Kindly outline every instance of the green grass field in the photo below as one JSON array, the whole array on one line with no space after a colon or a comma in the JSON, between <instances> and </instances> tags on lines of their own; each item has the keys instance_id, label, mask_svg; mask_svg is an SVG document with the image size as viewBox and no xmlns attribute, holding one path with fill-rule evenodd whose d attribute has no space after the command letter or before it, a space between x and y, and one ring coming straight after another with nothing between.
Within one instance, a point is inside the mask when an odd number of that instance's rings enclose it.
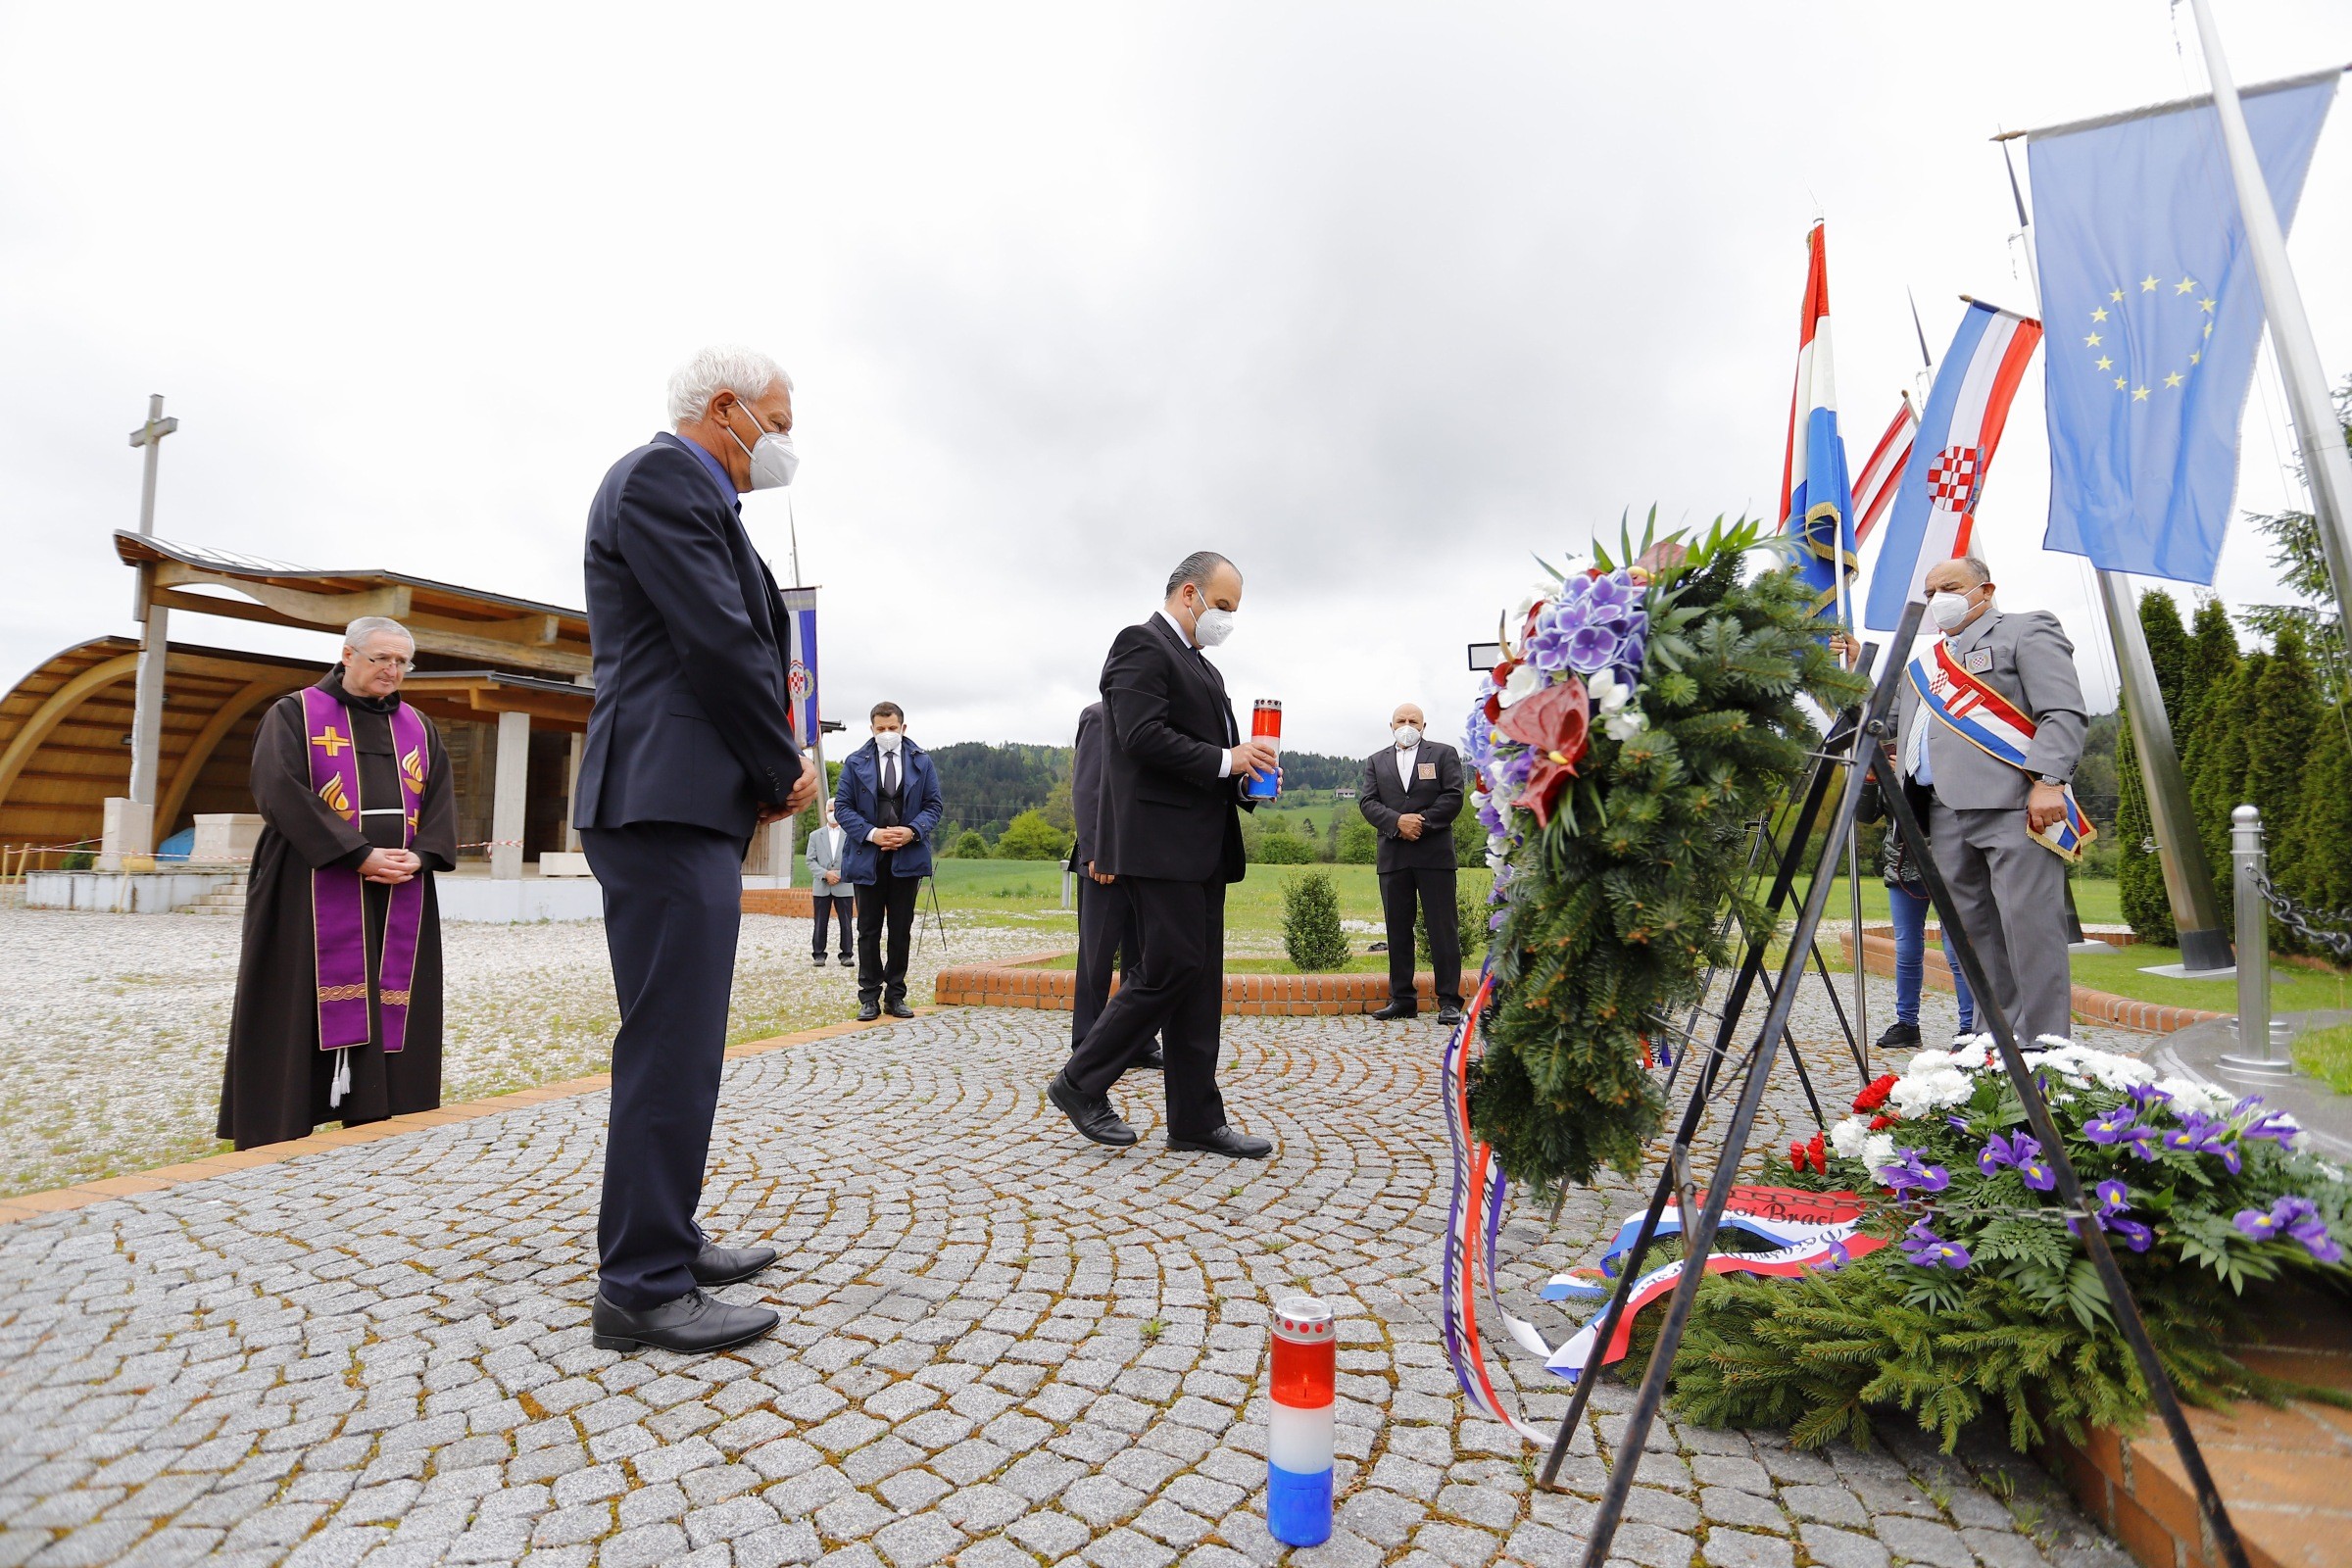
<instances>
[{"instance_id":1,"label":"green grass field","mask_svg":"<svg viewBox=\"0 0 2352 1568\"><path fill-rule=\"evenodd\" d=\"M2080 879L2072 884L2079 917L2088 925L2122 924L2119 884L2113 880ZM1882 922L1890 919L1890 910L1884 881L1876 876L1866 876L1862 883L1864 917L1867 922ZM1845 877L1839 876L1833 885L1828 910L1828 924L1835 928L1847 918L1850 906ZM1799 877L1788 908L1790 918L1800 906L1810 884L1810 877Z\"/></svg>"}]
</instances>

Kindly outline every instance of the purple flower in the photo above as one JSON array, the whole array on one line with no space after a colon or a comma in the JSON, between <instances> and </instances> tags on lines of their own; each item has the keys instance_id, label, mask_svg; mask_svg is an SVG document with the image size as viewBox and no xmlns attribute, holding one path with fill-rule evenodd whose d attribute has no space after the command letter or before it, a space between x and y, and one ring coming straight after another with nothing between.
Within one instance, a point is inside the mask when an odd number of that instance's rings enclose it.
<instances>
[{"instance_id":1,"label":"purple flower","mask_svg":"<svg viewBox=\"0 0 2352 1568\"><path fill-rule=\"evenodd\" d=\"M1896 1192L1916 1191L1922 1193L1932 1193L1943 1191L1949 1185L1949 1174L1944 1166L1923 1164L1918 1149L1897 1151L1899 1163L1880 1168L1877 1175L1882 1184Z\"/></svg>"},{"instance_id":2,"label":"purple flower","mask_svg":"<svg viewBox=\"0 0 2352 1568\"><path fill-rule=\"evenodd\" d=\"M2163 1134L2162 1144L2165 1151L2208 1154L2219 1157L2231 1174L2239 1173L2242 1163L2240 1155L2228 1137L2232 1130L2228 1123L2216 1120L2200 1112L2192 1112L2177 1127Z\"/></svg>"},{"instance_id":3,"label":"purple flower","mask_svg":"<svg viewBox=\"0 0 2352 1568\"><path fill-rule=\"evenodd\" d=\"M1977 1163L1982 1173L1989 1177L2002 1168L2016 1166L2019 1157L2015 1144L2008 1137L1995 1133L1978 1156ZM2017 1142L2032 1145L2034 1140L2020 1133Z\"/></svg>"},{"instance_id":4,"label":"purple flower","mask_svg":"<svg viewBox=\"0 0 2352 1568\"><path fill-rule=\"evenodd\" d=\"M1948 1125L1956 1131L1965 1135L1971 1130L1969 1122L1963 1117L1956 1115L1948 1115L1946 1119ZM1980 1159L1980 1169L1984 1168Z\"/></svg>"},{"instance_id":5,"label":"purple flower","mask_svg":"<svg viewBox=\"0 0 2352 1568\"><path fill-rule=\"evenodd\" d=\"M2133 1252L2146 1252L2152 1244L2153 1234L2151 1227L2127 1218L2117 1217L2107 1221L2107 1227L2123 1238Z\"/></svg>"},{"instance_id":6,"label":"purple flower","mask_svg":"<svg viewBox=\"0 0 2352 1568\"><path fill-rule=\"evenodd\" d=\"M2334 1241L2325 1220L2319 1215L2316 1205L2308 1199L2290 1196L2278 1199L2267 1213L2257 1209L2242 1209L2234 1218L2235 1228L2254 1240L2273 1240L2282 1235L2302 1244L2316 1262L2332 1263L2343 1259L2343 1249Z\"/></svg>"},{"instance_id":7,"label":"purple flower","mask_svg":"<svg viewBox=\"0 0 2352 1568\"><path fill-rule=\"evenodd\" d=\"M2281 1111L2264 1113L2260 1118L2240 1130L2240 1141L2255 1140L2267 1140L2276 1142L2283 1148L2289 1145L2302 1129L2291 1115Z\"/></svg>"},{"instance_id":8,"label":"purple flower","mask_svg":"<svg viewBox=\"0 0 2352 1568\"><path fill-rule=\"evenodd\" d=\"M2087 1120L2084 1126L2084 1135L2095 1144L2110 1146L2130 1138L2137 1116L2137 1106L2120 1105Z\"/></svg>"},{"instance_id":9,"label":"purple flower","mask_svg":"<svg viewBox=\"0 0 2352 1568\"><path fill-rule=\"evenodd\" d=\"M2170 1104L2173 1098L2170 1093L2151 1084L2140 1083L2130 1086L2126 1093L2135 1106L2144 1111L2150 1106L2156 1104Z\"/></svg>"},{"instance_id":10,"label":"purple flower","mask_svg":"<svg viewBox=\"0 0 2352 1568\"><path fill-rule=\"evenodd\" d=\"M2095 1196L2099 1203L2101 1215L2109 1217L2128 1211L2130 1206L2128 1185L2121 1180L2111 1179L2099 1183L2095 1190Z\"/></svg>"},{"instance_id":11,"label":"purple flower","mask_svg":"<svg viewBox=\"0 0 2352 1568\"><path fill-rule=\"evenodd\" d=\"M1569 638L1565 655L1568 665L1581 673L1592 674L1615 662L1621 640L1617 631L1606 626L1587 625L1574 632Z\"/></svg>"},{"instance_id":12,"label":"purple flower","mask_svg":"<svg viewBox=\"0 0 2352 1568\"><path fill-rule=\"evenodd\" d=\"M1902 1242L1908 1262L1921 1267L1944 1267L1956 1270L1965 1270L1974 1261L1968 1248L1936 1236L1930 1228L1928 1220L1922 1219L1911 1227Z\"/></svg>"},{"instance_id":13,"label":"purple flower","mask_svg":"<svg viewBox=\"0 0 2352 1568\"><path fill-rule=\"evenodd\" d=\"M2233 1224L2241 1233L2254 1240L2261 1241L2274 1239L2278 1229L2278 1220L2270 1213L2259 1209L2249 1208L2240 1210L2234 1217Z\"/></svg>"},{"instance_id":14,"label":"purple flower","mask_svg":"<svg viewBox=\"0 0 2352 1568\"><path fill-rule=\"evenodd\" d=\"M1984 1175L1991 1176L2001 1167L2014 1167L2031 1190L2048 1192L2056 1186L2054 1172L2043 1157L2039 1143L2028 1133L2020 1132L2012 1139L1995 1134L1979 1155L1978 1166Z\"/></svg>"},{"instance_id":15,"label":"purple flower","mask_svg":"<svg viewBox=\"0 0 2352 1568\"><path fill-rule=\"evenodd\" d=\"M1595 612L1603 609L1629 611L1639 609L1643 593L1620 573L1611 573L1589 580L1585 597Z\"/></svg>"}]
</instances>

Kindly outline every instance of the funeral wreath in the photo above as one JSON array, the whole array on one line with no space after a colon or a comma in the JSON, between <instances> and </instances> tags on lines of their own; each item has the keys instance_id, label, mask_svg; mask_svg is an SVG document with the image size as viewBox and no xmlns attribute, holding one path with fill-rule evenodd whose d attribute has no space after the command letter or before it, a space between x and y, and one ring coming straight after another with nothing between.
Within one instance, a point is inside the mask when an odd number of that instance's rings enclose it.
<instances>
[{"instance_id":1,"label":"funeral wreath","mask_svg":"<svg viewBox=\"0 0 2352 1568\"><path fill-rule=\"evenodd\" d=\"M1674 1368L1677 1406L1704 1424L1786 1426L1803 1446L1843 1438L1867 1445L1873 1406L1901 1406L1950 1447L1981 1411L1997 1415L2020 1452L2034 1446L2051 1425L2081 1443L2087 1428L2135 1428L2150 1406L2149 1393L2113 1323L2111 1304L2059 1201L2050 1156L2029 1130L2022 1102L1986 1036L1913 1055L1904 1073L1878 1078L1854 1099L1852 1115L1788 1151L1779 1178L1822 1189L1848 1188L1873 1200L1868 1230L1898 1242L1789 1283L1714 1278L1703 1287ZM2246 1292L2293 1275L2340 1295L2351 1291L2352 1192L2342 1171L2310 1153L2292 1117L2189 1079L2162 1078L2148 1063L2044 1037L2022 1054L2042 1092L2175 1388L2195 1402L2290 1392L2224 1351ZM2345 1396L2293 1388L2295 1394L2345 1402Z\"/></svg>"},{"instance_id":2,"label":"funeral wreath","mask_svg":"<svg viewBox=\"0 0 2352 1568\"><path fill-rule=\"evenodd\" d=\"M1556 571L1502 625L1503 658L1484 681L1466 727L1465 754L1475 771L1474 802L1495 870L1493 1007L1470 1092L1472 1126L1519 1184L1587 1180L1603 1164L1632 1172L1663 1116L1645 1037L1693 998L1709 965L1734 956L1716 922L1728 901L1762 919L1745 885L1751 824L1782 799L1819 733L1800 697L1832 711L1860 697L1863 682L1839 668L1811 617L1813 595L1774 554L1786 548L1760 521L1717 521L1700 539L1623 539L1616 559L1596 547L1591 565Z\"/></svg>"}]
</instances>

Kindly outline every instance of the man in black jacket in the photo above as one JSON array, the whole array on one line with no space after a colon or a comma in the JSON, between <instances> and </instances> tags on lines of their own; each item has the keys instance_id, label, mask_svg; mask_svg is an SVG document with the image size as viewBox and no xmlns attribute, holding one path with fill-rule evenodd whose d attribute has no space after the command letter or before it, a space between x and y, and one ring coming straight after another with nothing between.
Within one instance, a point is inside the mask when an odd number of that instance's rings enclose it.
<instances>
[{"instance_id":1,"label":"man in black jacket","mask_svg":"<svg viewBox=\"0 0 2352 1568\"><path fill-rule=\"evenodd\" d=\"M1099 843L1105 705L1098 701L1081 711L1073 752L1071 800L1076 832L1067 868L1077 878L1078 946L1073 1005L1072 1050L1079 1046L1107 1002L1114 958L1121 985L1131 984L1140 949L1140 928L1127 885L1095 865L1094 848ZM1156 1044L1149 1041L1130 1068L1160 1069L1165 1062Z\"/></svg>"},{"instance_id":2,"label":"man in black jacket","mask_svg":"<svg viewBox=\"0 0 2352 1568\"><path fill-rule=\"evenodd\" d=\"M1422 710L1409 703L1398 706L1392 717L1393 744L1367 759L1359 788L1358 808L1378 833L1376 867L1386 921L1392 1002L1371 1015L1379 1019L1410 1019L1417 1013L1414 932L1416 901L1429 934L1441 1024L1458 1024L1461 1014L1461 970L1456 895L1456 855L1450 828L1462 806L1462 772L1458 755L1451 747L1424 738Z\"/></svg>"},{"instance_id":3,"label":"man in black jacket","mask_svg":"<svg viewBox=\"0 0 2352 1568\"><path fill-rule=\"evenodd\" d=\"M1269 1141L1230 1129L1215 1079L1223 984L1223 917L1226 886L1246 875L1237 808L1244 780L1277 770L1274 746L1240 736L1220 673L1200 653L1229 636L1242 592L1242 575L1222 555L1199 551L1176 567L1158 613L1118 633L1103 666L1100 687L1107 711L1095 865L1127 886L1140 922L1141 956L1133 980L1113 996L1047 1093L1085 1137L1112 1148L1133 1145L1138 1134L1111 1109L1106 1091L1159 1032L1163 1046L1169 1147L1261 1159L1272 1151Z\"/></svg>"},{"instance_id":4,"label":"man in black jacket","mask_svg":"<svg viewBox=\"0 0 2352 1568\"><path fill-rule=\"evenodd\" d=\"M756 824L799 811L816 797L816 768L795 746L786 696L786 618L778 589L740 522L739 492L788 482L793 468L791 382L770 359L745 349L703 352L671 377L668 406L676 426L616 462L591 503L584 563L596 690L577 788L576 826L604 896L607 933L619 1005L599 1235L601 1287L592 1313L593 1342L602 1348L723 1349L770 1331L775 1312L722 1301L707 1290L752 1277L776 1259L774 1250L713 1247L695 1223L719 1084L740 910L742 861Z\"/></svg>"}]
</instances>

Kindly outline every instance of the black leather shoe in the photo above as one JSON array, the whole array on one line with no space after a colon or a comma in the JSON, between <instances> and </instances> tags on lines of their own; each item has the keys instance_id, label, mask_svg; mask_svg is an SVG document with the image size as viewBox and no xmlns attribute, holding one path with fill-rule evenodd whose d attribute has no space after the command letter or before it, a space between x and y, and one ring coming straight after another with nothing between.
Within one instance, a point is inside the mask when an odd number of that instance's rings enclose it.
<instances>
[{"instance_id":1,"label":"black leather shoe","mask_svg":"<svg viewBox=\"0 0 2352 1568\"><path fill-rule=\"evenodd\" d=\"M1165 1071L1165 1060L1162 1052L1157 1046L1150 1046L1130 1063L1128 1070L1154 1070Z\"/></svg>"},{"instance_id":2,"label":"black leather shoe","mask_svg":"<svg viewBox=\"0 0 2352 1568\"><path fill-rule=\"evenodd\" d=\"M1369 1014L1373 1019L1382 1021L1408 1020L1417 1017L1417 1003L1393 1002Z\"/></svg>"},{"instance_id":3,"label":"black leather shoe","mask_svg":"<svg viewBox=\"0 0 2352 1568\"><path fill-rule=\"evenodd\" d=\"M1127 1148L1139 1141L1136 1132L1113 1111L1106 1098L1086 1099L1058 1072L1047 1087L1048 1096L1084 1137L1104 1147Z\"/></svg>"},{"instance_id":4,"label":"black leather shoe","mask_svg":"<svg viewBox=\"0 0 2352 1568\"><path fill-rule=\"evenodd\" d=\"M1237 1157L1260 1159L1269 1156L1273 1146L1269 1140L1251 1135L1237 1133L1228 1126L1221 1126L1199 1139L1188 1139L1172 1136L1167 1140L1170 1150L1208 1152Z\"/></svg>"},{"instance_id":5,"label":"black leather shoe","mask_svg":"<svg viewBox=\"0 0 2352 1568\"><path fill-rule=\"evenodd\" d=\"M1902 1022L1898 1020L1888 1026L1876 1043L1876 1049L1886 1051L1918 1049L1922 1043L1921 1032L1916 1024Z\"/></svg>"},{"instance_id":6,"label":"black leather shoe","mask_svg":"<svg viewBox=\"0 0 2352 1568\"><path fill-rule=\"evenodd\" d=\"M851 953L845 952L838 956L837 962L843 968L854 967L854 956Z\"/></svg>"},{"instance_id":7,"label":"black leather shoe","mask_svg":"<svg viewBox=\"0 0 2352 1568\"><path fill-rule=\"evenodd\" d=\"M597 1348L623 1351L651 1348L691 1354L710 1353L732 1348L769 1333L778 1323L780 1315L768 1308L738 1305L721 1300L698 1288L645 1311L629 1311L610 1301L600 1291L592 1308L592 1342Z\"/></svg>"},{"instance_id":8,"label":"black leather shoe","mask_svg":"<svg viewBox=\"0 0 2352 1568\"><path fill-rule=\"evenodd\" d=\"M1446 1004L1441 1007L1438 1016L1438 1021L1442 1026L1456 1027L1462 1022L1463 1013L1462 1008L1457 1005Z\"/></svg>"},{"instance_id":9,"label":"black leather shoe","mask_svg":"<svg viewBox=\"0 0 2352 1568\"><path fill-rule=\"evenodd\" d=\"M715 1288L735 1284L752 1278L775 1263L780 1253L773 1248L727 1249L705 1243L691 1266L692 1273L699 1287Z\"/></svg>"},{"instance_id":10,"label":"black leather shoe","mask_svg":"<svg viewBox=\"0 0 2352 1568\"><path fill-rule=\"evenodd\" d=\"M915 1015L914 1010L902 1000L896 1000L887 1004L884 1010L893 1018L904 1019L912 1019Z\"/></svg>"},{"instance_id":11,"label":"black leather shoe","mask_svg":"<svg viewBox=\"0 0 2352 1568\"><path fill-rule=\"evenodd\" d=\"M858 1022L869 1022L877 1020L881 1015L879 1002L867 1001L861 1003L857 1016Z\"/></svg>"},{"instance_id":12,"label":"black leather shoe","mask_svg":"<svg viewBox=\"0 0 2352 1568\"><path fill-rule=\"evenodd\" d=\"M812 956L813 966L821 968L826 965L827 959L826 955L820 953Z\"/></svg>"}]
</instances>

